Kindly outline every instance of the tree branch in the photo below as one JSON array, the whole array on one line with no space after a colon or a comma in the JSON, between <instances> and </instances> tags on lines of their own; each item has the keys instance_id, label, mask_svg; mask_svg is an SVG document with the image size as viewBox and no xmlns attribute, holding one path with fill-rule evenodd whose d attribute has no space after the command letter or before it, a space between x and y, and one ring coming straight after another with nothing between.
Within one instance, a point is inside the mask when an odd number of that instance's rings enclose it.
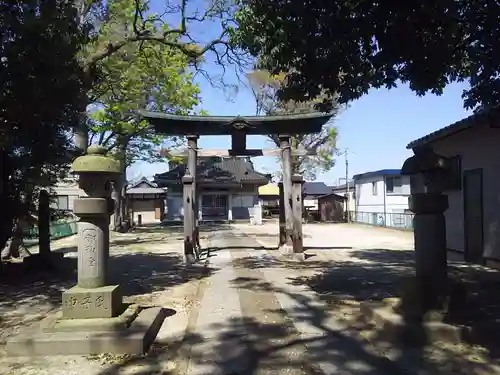
<instances>
[{"instance_id":1,"label":"tree branch","mask_svg":"<svg viewBox=\"0 0 500 375\"><path fill-rule=\"evenodd\" d=\"M219 65L224 66L221 60L225 58L233 62L238 60L231 57L230 52L234 55L238 55L238 53L232 49L227 40L229 32L230 21L222 21L223 30L218 37L200 47L187 33L187 21L196 21L201 22L218 14L222 16L223 10L216 12L217 5L215 1L210 8L206 11L202 17L192 16L186 16L186 12L187 0L182 0L180 8L181 20L179 28L165 30L161 33L153 34L146 28L147 22L154 22L150 19L144 19L141 7L140 0L135 0L135 10L133 26L133 31L134 35L125 36L120 40L113 42L110 41L105 48L95 53L85 60L84 65L84 70L88 71L101 60L111 55L131 43L146 41L157 42L179 50L187 56L195 61L209 51L215 52L217 56L216 59ZM190 42L174 41L169 38L173 35L182 36L189 38ZM222 45L227 48L220 54L216 49L217 45ZM240 57L246 55L246 53L242 53Z\"/></svg>"}]
</instances>

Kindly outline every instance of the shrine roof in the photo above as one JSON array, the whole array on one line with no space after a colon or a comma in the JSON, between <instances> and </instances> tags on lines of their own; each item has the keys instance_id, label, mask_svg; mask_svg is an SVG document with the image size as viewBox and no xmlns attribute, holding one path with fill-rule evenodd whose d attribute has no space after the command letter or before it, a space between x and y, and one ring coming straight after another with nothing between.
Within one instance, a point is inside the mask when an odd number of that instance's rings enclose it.
<instances>
[{"instance_id":1,"label":"shrine roof","mask_svg":"<svg viewBox=\"0 0 500 375\"><path fill-rule=\"evenodd\" d=\"M136 194L164 194L166 193L164 189L158 188L155 183L148 180L147 178L143 177L138 181L134 183L130 183L129 187L127 188L126 193L131 195Z\"/></svg>"},{"instance_id":2,"label":"shrine roof","mask_svg":"<svg viewBox=\"0 0 500 375\"><path fill-rule=\"evenodd\" d=\"M223 135L230 134L236 130L240 130L248 134L297 134L316 133L321 131L323 125L325 125L334 114L328 114L315 112L307 114L295 114L275 116L185 116L151 111L139 110L138 114L147 120L154 128L159 133L170 135Z\"/></svg>"},{"instance_id":3,"label":"shrine roof","mask_svg":"<svg viewBox=\"0 0 500 375\"><path fill-rule=\"evenodd\" d=\"M210 158L198 158L197 173L196 173L198 182L235 183L247 183L251 184L264 185L269 182L269 176L255 170L252 162L242 158ZM158 186L166 186L174 184L180 184L186 170L186 165L182 164L164 173L155 175L154 180Z\"/></svg>"}]
</instances>

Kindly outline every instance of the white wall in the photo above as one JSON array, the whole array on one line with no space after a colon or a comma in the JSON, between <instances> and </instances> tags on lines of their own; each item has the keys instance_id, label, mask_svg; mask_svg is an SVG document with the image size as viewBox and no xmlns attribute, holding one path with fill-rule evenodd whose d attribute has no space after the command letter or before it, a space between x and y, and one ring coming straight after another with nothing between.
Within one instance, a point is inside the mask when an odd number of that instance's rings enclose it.
<instances>
[{"instance_id":1,"label":"white wall","mask_svg":"<svg viewBox=\"0 0 500 375\"><path fill-rule=\"evenodd\" d=\"M255 189L244 191L240 191L229 194L228 201L228 211L231 210L231 219L234 220L246 219L251 220L249 219L259 212L261 204L257 192L257 186ZM183 198L181 193L167 193L167 201L166 214L167 220L183 220ZM227 194L227 191L214 191L212 192L202 192L202 195ZM201 196L199 203L200 208L199 213L201 216Z\"/></svg>"},{"instance_id":2,"label":"white wall","mask_svg":"<svg viewBox=\"0 0 500 375\"><path fill-rule=\"evenodd\" d=\"M305 207L311 210L318 210L318 199L316 198L305 198L303 202L304 206Z\"/></svg>"},{"instance_id":3,"label":"white wall","mask_svg":"<svg viewBox=\"0 0 500 375\"><path fill-rule=\"evenodd\" d=\"M408 209L408 199L410 192L410 176L401 176L403 184L403 193L390 193L386 192L385 176L379 175L360 179L356 179L355 183L356 195L356 199L355 203L357 212L362 212L383 213L385 208L385 212L390 213L402 213ZM376 195L373 194L373 184L376 184ZM384 204L384 195L385 197L385 207Z\"/></svg>"},{"instance_id":4,"label":"white wall","mask_svg":"<svg viewBox=\"0 0 500 375\"><path fill-rule=\"evenodd\" d=\"M155 215L156 199L148 199L144 200L132 200L133 218L134 222L138 223L138 216L141 215L142 224L143 223L159 222L159 219L155 219Z\"/></svg>"},{"instance_id":5,"label":"white wall","mask_svg":"<svg viewBox=\"0 0 500 375\"><path fill-rule=\"evenodd\" d=\"M166 214L167 220L182 220L184 215L183 208L183 197L181 193L167 193L166 206Z\"/></svg>"},{"instance_id":6,"label":"white wall","mask_svg":"<svg viewBox=\"0 0 500 375\"><path fill-rule=\"evenodd\" d=\"M73 210L74 204L74 200L80 197L86 197L87 195L83 190L79 188L77 182L69 182L67 183L60 183L56 185L51 187L51 194L59 196L68 196L68 210ZM52 207L57 208L55 202L52 202Z\"/></svg>"},{"instance_id":7,"label":"white wall","mask_svg":"<svg viewBox=\"0 0 500 375\"><path fill-rule=\"evenodd\" d=\"M462 171L479 168L483 168L483 191L484 257L500 259L500 136L500 128L492 128L486 125L463 131L434 143L433 147L436 153L446 157L461 156ZM447 230L447 244L448 248L459 251L465 251L463 200L463 187L462 189L448 192L449 208L445 213Z\"/></svg>"}]
</instances>

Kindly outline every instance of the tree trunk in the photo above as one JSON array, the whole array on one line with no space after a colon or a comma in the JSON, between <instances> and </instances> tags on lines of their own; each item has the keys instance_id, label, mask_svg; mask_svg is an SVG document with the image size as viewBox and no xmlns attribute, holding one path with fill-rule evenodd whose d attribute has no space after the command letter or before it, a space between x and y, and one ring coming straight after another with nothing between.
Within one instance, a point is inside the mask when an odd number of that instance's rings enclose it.
<instances>
[{"instance_id":1,"label":"tree trunk","mask_svg":"<svg viewBox=\"0 0 500 375\"><path fill-rule=\"evenodd\" d=\"M17 218L13 227L12 232L11 238L7 241L6 245L2 252L2 259L19 258L20 256L20 250L23 240L23 231L22 220L21 218Z\"/></svg>"},{"instance_id":2,"label":"tree trunk","mask_svg":"<svg viewBox=\"0 0 500 375\"><path fill-rule=\"evenodd\" d=\"M114 201L113 222L113 230L116 231L120 231L120 222L121 224L120 215L120 205L121 185L121 180L117 179L113 184L112 198Z\"/></svg>"},{"instance_id":3,"label":"tree trunk","mask_svg":"<svg viewBox=\"0 0 500 375\"><path fill-rule=\"evenodd\" d=\"M31 190L27 191L26 196L22 199L22 203L23 207L21 213L16 218L12 230L12 235L10 239L2 250L2 258L7 259L14 257L14 258L18 258L20 255L20 249L23 244L23 230L26 222L24 220L29 220L29 206L31 203L34 191L34 188L31 188Z\"/></svg>"},{"instance_id":4,"label":"tree trunk","mask_svg":"<svg viewBox=\"0 0 500 375\"><path fill-rule=\"evenodd\" d=\"M12 234L13 220L14 213L13 198L9 193L9 177L11 173L10 162L7 151L3 150L0 150L0 205L3 209L0 218L0 249L4 249L5 246Z\"/></svg>"},{"instance_id":5,"label":"tree trunk","mask_svg":"<svg viewBox=\"0 0 500 375\"><path fill-rule=\"evenodd\" d=\"M123 173L122 188L121 193L121 197L120 214L124 229L125 229L127 232L130 226L127 214L127 204L128 202L126 194L127 184L126 177L126 173Z\"/></svg>"},{"instance_id":6,"label":"tree trunk","mask_svg":"<svg viewBox=\"0 0 500 375\"><path fill-rule=\"evenodd\" d=\"M114 215L114 231L122 231L124 228L124 222L126 218L126 207L125 203L126 191L126 149L128 144L127 140L123 137L119 137L117 140L118 145L118 149L117 153L115 157L120 161L121 175L117 179L114 184L113 191L113 199L115 200Z\"/></svg>"}]
</instances>

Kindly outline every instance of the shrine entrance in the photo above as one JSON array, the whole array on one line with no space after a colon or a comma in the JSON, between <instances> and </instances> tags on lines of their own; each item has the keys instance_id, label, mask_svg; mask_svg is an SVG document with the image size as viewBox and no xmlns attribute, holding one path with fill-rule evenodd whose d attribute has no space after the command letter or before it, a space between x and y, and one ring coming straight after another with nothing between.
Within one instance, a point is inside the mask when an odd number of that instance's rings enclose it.
<instances>
[{"instance_id":1,"label":"shrine entrance","mask_svg":"<svg viewBox=\"0 0 500 375\"><path fill-rule=\"evenodd\" d=\"M157 133L169 136L186 136L188 141L187 149L172 152L172 156L181 156L187 159L185 174L182 178L183 190L183 199L184 251L187 262L195 262L199 256L198 214L201 203L201 210L206 209L204 196L200 203L197 172L198 158L211 156L235 158L239 157L280 156L282 165L282 180L280 184L280 222L279 245L284 253L303 254L302 221L302 176L292 174L292 156L313 155L309 149L292 149L290 140L292 135L301 134L318 133L331 117L331 114L316 113L295 115L234 117L226 116L184 116L148 111L139 111L140 115L149 122ZM280 147L275 149L246 149L246 135L267 135L270 134L279 135ZM198 138L203 135L231 135L231 148L226 150L198 149ZM227 215L231 202L221 200L221 196L216 196L216 202L217 212L212 213L217 216Z\"/></svg>"},{"instance_id":2,"label":"shrine entrance","mask_svg":"<svg viewBox=\"0 0 500 375\"><path fill-rule=\"evenodd\" d=\"M209 220L228 220L228 195L216 194L204 194L202 197L202 205L201 209L202 213L202 217L206 218Z\"/></svg>"}]
</instances>

